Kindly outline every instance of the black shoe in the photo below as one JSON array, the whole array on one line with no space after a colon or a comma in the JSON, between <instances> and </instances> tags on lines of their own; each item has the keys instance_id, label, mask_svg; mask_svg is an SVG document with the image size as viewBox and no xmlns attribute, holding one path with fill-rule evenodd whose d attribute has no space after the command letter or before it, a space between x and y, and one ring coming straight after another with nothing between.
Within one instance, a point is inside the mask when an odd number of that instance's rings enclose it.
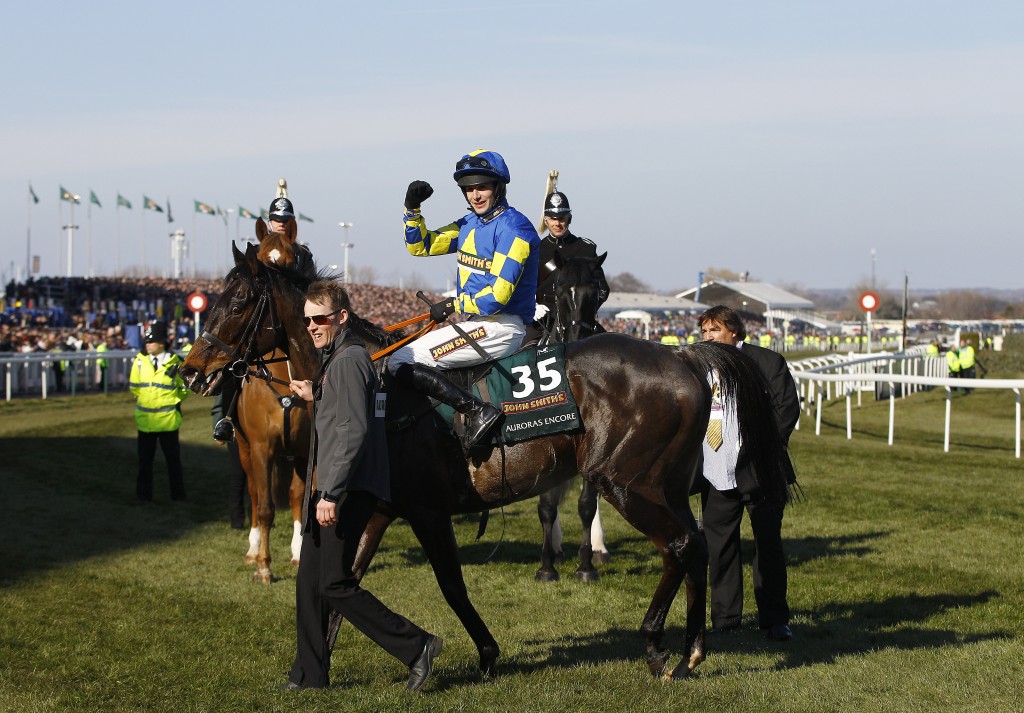
<instances>
[{"instance_id":1,"label":"black shoe","mask_svg":"<svg viewBox=\"0 0 1024 713\"><path fill-rule=\"evenodd\" d=\"M462 437L463 448L467 452L485 438L489 431L503 419L503 412L489 403L479 402L466 414L467 418L466 430Z\"/></svg>"},{"instance_id":2,"label":"black shoe","mask_svg":"<svg viewBox=\"0 0 1024 713\"><path fill-rule=\"evenodd\" d=\"M434 658L440 655L443 642L441 638L435 635L430 635L425 644L422 653L410 667L409 679L405 690L415 692L422 688L432 673L432 665Z\"/></svg>"},{"instance_id":3,"label":"black shoe","mask_svg":"<svg viewBox=\"0 0 1024 713\"><path fill-rule=\"evenodd\" d=\"M776 624L769 627L767 634L768 638L777 641L789 641L793 636L793 632L787 624Z\"/></svg>"},{"instance_id":4,"label":"black shoe","mask_svg":"<svg viewBox=\"0 0 1024 713\"><path fill-rule=\"evenodd\" d=\"M227 443L234 440L234 427L232 421L227 418L221 418L215 425L213 431L213 437L215 441L222 443Z\"/></svg>"}]
</instances>

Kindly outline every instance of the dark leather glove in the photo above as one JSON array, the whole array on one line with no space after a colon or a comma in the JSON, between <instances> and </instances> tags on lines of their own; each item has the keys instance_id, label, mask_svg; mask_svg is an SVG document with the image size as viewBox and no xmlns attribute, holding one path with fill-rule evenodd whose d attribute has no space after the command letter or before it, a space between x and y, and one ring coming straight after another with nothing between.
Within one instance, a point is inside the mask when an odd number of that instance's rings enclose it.
<instances>
[{"instance_id":1,"label":"dark leather glove","mask_svg":"<svg viewBox=\"0 0 1024 713\"><path fill-rule=\"evenodd\" d=\"M221 418L215 425L213 431L213 437L215 441L222 443L226 443L234 440L234 429L232 421L227 418Z\"/></svg>"},{"instance_id":2,"label":"dark leather glove","mask_svg":"<svg viewBox=\"0 0 1024 713\"><path fill-rule=\"evenodd\" d=\"M450 315L455 313L454 298L448 298L431 306L430 311L430 318L436 323L441 323Z\"/></svg>"},{"instance_id":3,"label":"dark leather glove","mask_svg":"<svg viewBox=\"0 0 1024 713\"><path fill-rule=\"evenodd\" d=\"M173 381L177 375L179 370L179 364L173 364L167 368L165 374Z\"/></svg>"},{"instance_id":4,"label":"dark leather glove","mask_svg":"<svg viewBox=\"0 0 1024 713\"><path fill-rule=\"evenodd\" d=\"M433 189L428 182L416 180L410 183L407 192L404 204L407 210L412 210L419 209L422 203L432 195Z\"/></svg>"}]
</instances>

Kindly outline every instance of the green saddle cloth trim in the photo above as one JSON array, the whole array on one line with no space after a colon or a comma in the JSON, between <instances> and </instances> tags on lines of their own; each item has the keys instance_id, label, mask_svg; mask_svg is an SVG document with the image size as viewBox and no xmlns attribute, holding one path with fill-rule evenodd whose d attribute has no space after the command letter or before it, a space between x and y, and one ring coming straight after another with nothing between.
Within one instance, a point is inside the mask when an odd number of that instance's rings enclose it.
<instances>
[{"instance_id":1,"label":"green saddle cloth trim","mask_svg":"<svg viewBox=\"0 0 1024 713\"><path fill-rule=\"evenodd\" d=\"M577 406L564 371L564 345L559 342L542 347L531 347L497 361L484 379L490 403L502 410L505 416L501 429L504 442L510 444L552 434L579 431L582 427ZM453 425L455 416L454 408L440 403L436 408L445 423ZM479 398L483 398L479 384L473 384L473 394ZM490 443L497 444L497 432L491 434Z\"/></svg>"}]
</instances>

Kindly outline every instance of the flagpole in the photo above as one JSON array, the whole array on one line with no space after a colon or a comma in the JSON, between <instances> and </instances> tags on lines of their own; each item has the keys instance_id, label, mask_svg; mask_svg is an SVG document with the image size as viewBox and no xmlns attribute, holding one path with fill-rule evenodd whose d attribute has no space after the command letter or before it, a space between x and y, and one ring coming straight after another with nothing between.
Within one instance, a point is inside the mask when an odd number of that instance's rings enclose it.
<instances>
[{"instance_id":1,"label":"flagpole","mask_svg":"<svg viewBox=\"0 0 1024 713\"><path fill-rule=\"evenodd\" d=\"M31 278L31 231L32 205L31 183L30 186L30 195L28 196L27 213L27 246L25 283Z\"/></svg>"},{"instance_id":2,"label":"flagpole","mask_svg":"<svg viewBox=\"0 0 1024 713\"><path fill-rule=\"evenodd\" d=\"M142 277L147 277L146 260L145 237L145 222L146 200L144 195L142 209L140 212L142 224L141 242L142 262Z\"/></svg>"},{"instance_id":3,"label":"flagpole","mask_svg":"<svg viewBox=\"0 0 1024 713\"><path fill-rule=\"evenodd\" d=\"M87 277L93 277L92 251L91 230L91 217L92 191L90 187L90 194L89 201L87 205L87 254L88 268Z\"/></svg>"},{"instance_id":4,"label":"flagpole","mask_svg":"<svg viewBox=\"0 0 1024 713\"><path fill-rule=\"evenodd\" d=\"M115 277L120 277L121 272L120 267L121 238L120 223L120 209L121 197L118 192L116 208L116 246L115 269Z\"/></svg>"},{"instance_id":5,"label":"flagpole","mask_svg":"<svg viewBox=\"0 0 1024 713\"><path fill-rule=\"evenodd\" d=\"M58 202L58 222L57 255L54 272L55 277L59 275L60 267L64 259L63 245L64 239L63 230L62 205L63 199Z\"/></svg>"},{"instance_id":6,"label":"flagpole","mask_svg":"<svg viewBox=\"0 0 1024 713\"><path fill-rule=\"evenodd\" d=\"M190 250L192 261L192 275L193 279L196 279L196 265L195 250ZM196 225L196 212L194 208L193 215L193 221L192 242L197 242Z\"/></svg>"}]
</instances>

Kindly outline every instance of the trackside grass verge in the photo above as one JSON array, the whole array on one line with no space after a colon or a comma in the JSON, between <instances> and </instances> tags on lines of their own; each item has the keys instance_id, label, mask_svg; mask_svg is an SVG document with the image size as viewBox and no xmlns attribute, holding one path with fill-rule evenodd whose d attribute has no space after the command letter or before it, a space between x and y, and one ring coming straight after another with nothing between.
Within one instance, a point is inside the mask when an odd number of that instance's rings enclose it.
<instances>
[{"instance_id":1,"label":"trackside grass verge","mask_svg":"<svg viewBox=\"0 0 1024 713\"><path fill-rule=\"evenodd\" d=\"M602 503L613 558L594 585L578 583L570 561L561 566L561 582L536 584L539 532L533 500L494 512L485 539L475 543L476 519L462 517L455 522L471 597L503 648L498 679L479 680L475 648L442 598L408 527L399 522L389 531L365 583L382 600L444 638L445 650L422 696L403 692L406 670L346 624L334 652L333 688L320 692L278 693L294 652L294 572L286 562L290 525L280 520L273 533L277 582L255 585L243 560L247 534L229 529L226 514L226 453L210 441L209 400L187 399L182 437L189 502L170 503L161 456L157 457L156 500L143 506L134 502L135 433L128 394L0 403L0 494L3 527L0 545L0 711L579 711L1021 711L1024 674L1024 468L1012 453L1012 398L979 391L954 400L954 445L942 453L942 395L922 394L897 404L896 446L886 446L888 405L880 401L854 410L854 440L847 441L842 402L828 405L822 437L813 436L813 421L805 415L792 447L807 500L787 510L785 527L795 639L782 645L766 641L757 628L748 568L745 626L736 633L708 636L709 657L692 679L667 685L648 676L637 631L659 577L660 561L650 543ZM682 605L676 602L664 642L678 660L682 643ZM580 532L573 501L565 503L562 516L569 550ZM482 563L500 538L496 556Z\"/></svg>"}]
</instances>

